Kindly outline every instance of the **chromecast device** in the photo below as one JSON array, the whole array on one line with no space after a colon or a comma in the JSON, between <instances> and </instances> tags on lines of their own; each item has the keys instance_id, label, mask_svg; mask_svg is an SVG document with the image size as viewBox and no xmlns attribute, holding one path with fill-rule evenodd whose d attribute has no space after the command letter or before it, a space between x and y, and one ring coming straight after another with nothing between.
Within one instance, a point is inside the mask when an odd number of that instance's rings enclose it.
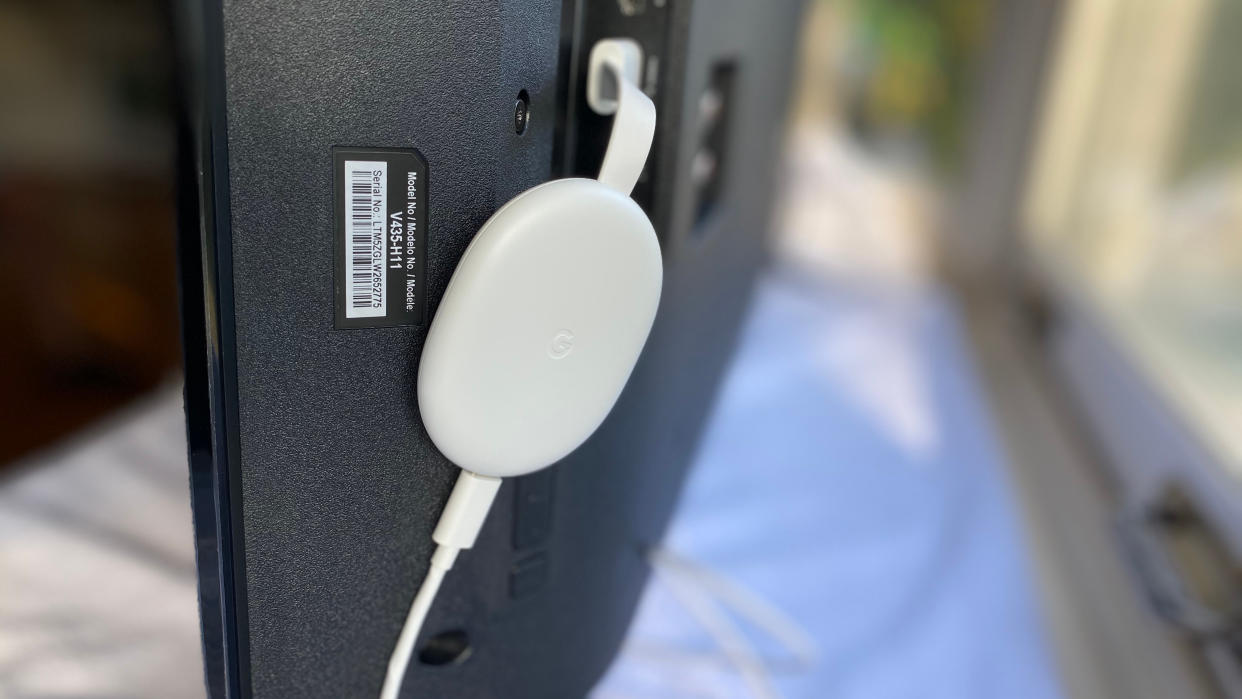
<instances>
[{"instance_id":1,"label":"chromecast device","mask_svg":"<svg viewBox=\"0 0 1242 699\"><path fill-rule=\"evenodd\" d=\"M527 190L503 206L483 226L460 259L428 331L418 374L418 400L422 419L432 441L461 471L431 537L437 545L392 653L379 697L396 699L418 635L439 588L460 552L473 546L504 478L539 471L571 453L598 428L617 400L646 342L659 302L663 274L659 244L649 218L629 196L647 160L654 134L656 107L637 86L642 63L640 46L629 38L598 41L590 54L587 101L596 112L614 115L612 130L598 179L571 178L553 181Z\"/></svg>"},{"instance_id":2,"label":"chromecast device","mask_svg":"<svg viewBox=\"0 0 1242 699\"><path fill-rule=\"evenodd\" d=\"M431 324L418 373L418 402L428 434L445 456L466 471L489 477L509 477L541 469L567 455L595 431L614 405L641 352L655 316L662 285L662 260L655 232L645 213L629 196L646 161L654 131L655 107L636 85L642 54L633 40L600 41L591 53L587 101L596 112L616 115L599 179L572 178L552 181L521 193L486 221L460 260Z\"/></svg>"}]
</instances>

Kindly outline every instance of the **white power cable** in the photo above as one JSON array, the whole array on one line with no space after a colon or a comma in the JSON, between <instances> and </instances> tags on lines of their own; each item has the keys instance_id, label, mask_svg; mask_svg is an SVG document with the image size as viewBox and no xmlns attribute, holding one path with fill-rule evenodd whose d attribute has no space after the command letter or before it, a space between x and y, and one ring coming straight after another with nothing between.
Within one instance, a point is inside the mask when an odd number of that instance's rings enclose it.
<instances>
[{"instance_id":1,"label":"white power cable","mask_svg":"<svg viewBox=\"0 0 1242 699\"><path fill-rule=\"evenodd\" d=\"M380 699L397 699L404 675L412 655L418 635L445 576L451 568L458 550L439 546L432 558L430 567L413 600L401 633L388 664L387 672Z\"/></svg>"},{"instance_id":2,"label":"white power cable","mask_svg":"<svg viewBox=\"0 0 1242 699\"><path fill-rule=\"evenodd\" d=\"M420 631L445 576L452 567L459 551L472 547L499 488L501 479L481 475L462 470L433 534L433 540L439 545L431 559L429 570L414 598L390 660L380 695L380 699L397 699L405 673L412 655Z\"/></svg>"}]
</instances>

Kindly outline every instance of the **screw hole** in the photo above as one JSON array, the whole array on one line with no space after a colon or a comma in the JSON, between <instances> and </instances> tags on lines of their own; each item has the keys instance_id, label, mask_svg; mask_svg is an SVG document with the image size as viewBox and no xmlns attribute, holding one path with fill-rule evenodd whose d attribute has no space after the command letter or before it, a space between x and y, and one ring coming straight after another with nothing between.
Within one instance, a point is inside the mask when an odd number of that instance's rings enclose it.
<instances>
[{"instance_id":1,"label":"screw hole","mask_svg":"<svg viewBox=\"0 0 1242 699\"><path fill-rule=\"evenodd\" d=\"M530 117L529 112L529 96L526 90L522 89L518 94L514 109L514 128L516 134L521 135L526 132L529 122Z\"/></svg>"},{"instance_id":2,"label":"screw hole","mask_svg":"<svg viewBox=\"0 0 1242 699\"><path fill-rule=\"evenodd\" d=\"M464 630L457 629L443 632L434 636L427 641L419 651L419 659L422 664L434 666L455 665L464 662L471 654L473 650L468 636Z\"/></svg>"}]
</instances>

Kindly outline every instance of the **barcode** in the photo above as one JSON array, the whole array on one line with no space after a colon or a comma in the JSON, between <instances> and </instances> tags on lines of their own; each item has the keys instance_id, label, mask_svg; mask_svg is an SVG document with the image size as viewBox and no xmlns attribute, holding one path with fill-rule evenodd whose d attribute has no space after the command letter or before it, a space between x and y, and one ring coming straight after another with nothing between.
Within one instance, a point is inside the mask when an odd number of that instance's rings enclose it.
<instances>
[{"instance_id":1,"label":"barcode","mask_svg":"<svg viewBox=\"0 0 1242 699\"><path fill-rule=\"evenodd\" d=\"M386 316L386 277L384 233L386 212L387 170L388 163L384 161L361 161L347 160L344 165L345 183L344 205L346 214L345 239L345 253L348 272L347 296L345 307L347 318L381 317Z\"/></svg>"}]
</instances>

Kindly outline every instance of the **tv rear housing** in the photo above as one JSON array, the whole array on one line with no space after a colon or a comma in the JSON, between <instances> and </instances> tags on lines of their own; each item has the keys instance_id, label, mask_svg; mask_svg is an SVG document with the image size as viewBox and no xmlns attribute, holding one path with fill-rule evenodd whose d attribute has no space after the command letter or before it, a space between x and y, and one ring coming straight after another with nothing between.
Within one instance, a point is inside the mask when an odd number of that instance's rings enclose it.
<instances>
[{"instance_id":1,"label":"tv rear housing","mask_svg":"<svg viewBox=\"0 0 1242 699\"><path fill-rule=\"evenodd\" d=\"M489 0L272 3L193 0L177 5L182 111L179 226L189 452L207 688L212 697L363 697L376 695L412 595L427 570L433 528L458 471L430 443L418 413L415 384L425 332L459 258L484 221L515 194L554 177L597 174L610 119L592 113L584 99L586 54L598 38L630 37L644 48L643 88L657 104L658 120L652 155L633 195L656 226L666 270L661 304L646 348L613 412L594 436L552 469L506 482L475 547L460 558L436 600L403 688L404 697L584 697L616 656L649 572L643 554L664 535L764 255L800 2ZM422 286L374 322L341 322L343 250L335 203L345 181L341 155L353 151L389 157L393 197L418 197L422 237L415 243ZM410 171L420 172L423 191L409 195Z\"/></svg>"}]
</instances>

